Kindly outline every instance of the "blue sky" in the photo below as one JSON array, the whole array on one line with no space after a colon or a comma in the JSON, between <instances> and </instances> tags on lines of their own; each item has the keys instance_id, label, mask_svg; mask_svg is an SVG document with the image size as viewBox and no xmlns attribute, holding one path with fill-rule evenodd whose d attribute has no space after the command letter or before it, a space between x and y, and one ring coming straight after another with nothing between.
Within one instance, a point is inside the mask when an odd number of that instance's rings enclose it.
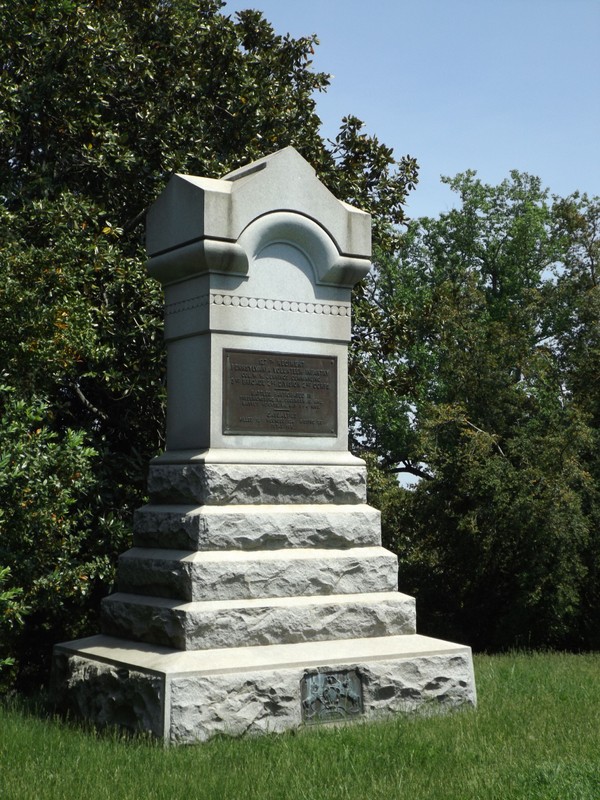
<instances>
[{"instance_id":1,"label":"blue sky","mask_svg":"<svg viewBox=\"0 0 600 800\"><path fill-rule=\"evenodd\" d=\"M333 74L328 92L316 98L325 136L334 136L343 115L352 114L365 121L367 130L392 147L398 158L407 152L418 159L422 176L408 206L410 216L435 215L453 205L453 195L438 179L471 168L487 183L500 183L512 168L538 175L552 192L562 195L578 190L594 195L600 194L600 0L229 0L223 10L227 14L248 7L260 9L278 33L299 36L316 33L320 41L313 68Z\"/></svg>"}]
</instances>

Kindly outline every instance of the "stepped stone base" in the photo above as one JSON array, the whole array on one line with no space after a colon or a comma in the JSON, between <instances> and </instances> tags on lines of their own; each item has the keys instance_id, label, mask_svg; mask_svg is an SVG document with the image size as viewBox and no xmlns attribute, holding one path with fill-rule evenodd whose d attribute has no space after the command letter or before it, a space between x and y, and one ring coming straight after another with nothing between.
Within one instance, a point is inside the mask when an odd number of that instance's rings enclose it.
<instances>
[{"instance_id":1,"label":"stepped stone base","mask_svg":"<svg viewBox=\"0 0 600 800\"><path fill-rule=\"evenodd\" d=\"M264 551L260 553L241 551L215 551L193 552L162 549L133 548L120 556L118 571L119 591L156 596L176 598L189 601L246 599L268 597L393 591L397 589L397 557L382 547L367 547L341 550L300 548Z\"/></svg>"},{"instance_id":2,"label":"stepped stone base","mask_svg":"<svg viewBox=\"0 0 600 800\"><path fill-rule=\"evenodd\" d=\"M134 730L148 731L169 743L190 743L204 741L217 734L239 735L278 732L297 728L314 721L344 722L383 719L398 713L426 713L475 705L476 697L470 648L414 634L373 638L195 651L183 651L101 636L65 643L55 647L53 676L54 694L60 706L99 725L116 725Z\"/></svg>"},{"instance_id":3,"label":"stepped stone base","mask_svg":"<svg viewBox=\"0 0 600 800\"><path fill-rule=\"evenodd\" d=\"M366 500L366 470L362 462L349 466L327 465L256 464L210 463L197 463L171 464L157 459L150 464L148 480L148 491L154 503L185 503L201 505L287 504L304 504L309 497L312 504L364 504Z\"/></svg>"},{"instance_id":4,"label":"stepped stone base","mask_svg":"<svg viewBox=\"0 0 600 800\"><path fill-rule=\"evenodd\" d=\"M164 547L186 550L266 550L270 549L321 547L342 548L381 545L380 512L365 504L347 505L329 505L297 504L293 506L264 504L260 505L206 506L166 504L162 505L147 505L135 511L134 522L134 545L138 547Z\"/></svg>"},{"instance_id":5,"label":"stepped stone base","mask_svg":"<svg viewBox=\"0 0 600 800\"><path fill-rule=\"evenodd\" d=\"M107 634L186 650L249 646L390 635L411 634L416 632L415 598L396 592L343 595L267 598L232 601L211 601L183 603L177 600L120 593L105 598L102 604L102 631Z\"/></svg>"}]
</instances>

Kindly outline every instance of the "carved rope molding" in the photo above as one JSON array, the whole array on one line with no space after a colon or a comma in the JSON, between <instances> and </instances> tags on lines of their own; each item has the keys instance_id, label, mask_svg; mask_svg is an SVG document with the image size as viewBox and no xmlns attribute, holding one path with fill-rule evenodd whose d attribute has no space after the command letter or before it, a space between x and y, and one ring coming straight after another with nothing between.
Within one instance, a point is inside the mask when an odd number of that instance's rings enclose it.
<instances>
[{"instance_id":1,"label":"carved rope molding","mask_svg":"<svg viewBox=\"0 0 600 800\"><path fill-rule=\"evenodd\" d=\"M210 295L206 294L169 304L165 308L165 317L210 305L220 305L264 310L327 315L345 317L350 317L350 305L290 301L267 298L259 298L215 293Z\"/></svg>"}]
</instances>

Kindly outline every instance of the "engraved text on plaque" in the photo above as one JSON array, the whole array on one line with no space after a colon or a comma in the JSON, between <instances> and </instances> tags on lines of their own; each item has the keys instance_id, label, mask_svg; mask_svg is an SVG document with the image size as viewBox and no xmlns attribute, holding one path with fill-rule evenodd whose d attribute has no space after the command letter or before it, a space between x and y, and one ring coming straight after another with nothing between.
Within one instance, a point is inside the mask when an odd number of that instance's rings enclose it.
<instances>
[{"instance_id":1,"label":"engraved text on plaque","mask_svg":"<svg viewBox=\"0 0 600 800\"><path fill-rule=\"evenodd\" d=\"M337 436L337 358L333 356L322 356L243 350L223 350L223 434Z\"/></svg>"}]
</instances>

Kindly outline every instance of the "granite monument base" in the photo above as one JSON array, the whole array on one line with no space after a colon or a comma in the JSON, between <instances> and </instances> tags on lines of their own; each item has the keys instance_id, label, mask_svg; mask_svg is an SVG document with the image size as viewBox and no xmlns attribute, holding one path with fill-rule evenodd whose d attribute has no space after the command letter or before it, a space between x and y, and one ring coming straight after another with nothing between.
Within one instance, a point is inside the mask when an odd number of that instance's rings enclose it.
<instances>
[{"instance_id":1,"label":"granite monument base","mask_svg":"<svg viewBox=\"0 0 600 800\"><path fill-rule=\"evenodd\" d=\"M300 464L285 463L284 455L254 454L255 463L213 461L213 456L164 456L152 462L149 479L151 503L135 512L133 548L120 556L117 577L118 591L102 601L102 635L55 646L53 677L54 694L58 707L94 723L148 732L170 743L201 742L216 734L241 735L283 731L317 723L367 721L402 712L422 713L476 705L471 648L417 635L415 599L398 591L398 558L381 546L380 513L366 504L366 472L364 463L345 453L305 455Z\"/></svg>"},{"instance_id":2,"label":"granite monument base","mask_svg":"<svg viewBox=\"0 0 600 800\"><path fill-rule=\"evenodd\" d=\"M234 736L284 732L317 723L341 723L380 720L402 713L431 713L475 706L476 700L470 648L414 634L408 635L195 651L180 651L101 635L60 645L55 648L54 678L56 699L65 709L98 725L116 726L134 731L144 731L175 745L205 741L217 734Z\"/></svg>"}]
</instances>

